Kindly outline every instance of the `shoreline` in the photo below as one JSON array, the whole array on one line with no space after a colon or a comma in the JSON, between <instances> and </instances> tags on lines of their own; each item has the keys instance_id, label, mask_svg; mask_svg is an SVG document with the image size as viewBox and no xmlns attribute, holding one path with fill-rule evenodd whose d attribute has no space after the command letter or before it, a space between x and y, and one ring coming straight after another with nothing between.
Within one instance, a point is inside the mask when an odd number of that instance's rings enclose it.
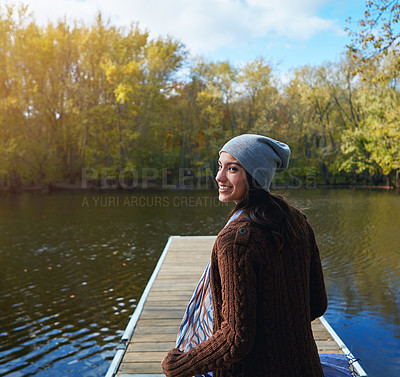
<instances>
[{"instance_id":1,"label":"shoreline","mask_svg":"<svg viewBox=\"0 0 400 377\"><path fill-rule=\"evenodd\" d=\"M113 191L122 192L141 192L164 191L202 191L213 190L213 187L180 186L176 185L167 185L167 187L161 185L146 183L133 188L113 187L101 187L94 185L86 185L89 187L82 187L82 183L76 184L60 183L62 184L23 186L16 188L8 186L0 186L0 192L7 192L15 194L18 194L26 192L40 192L49 194L54 192L71 191L94 192L92 191L103 192ZM305 185L295 187L288 185L281 185L277 184L272 188L278 190L289 190L304 189L308 190L319 189L353 189L372 190L399 191L400 187L388 186L371 186L367 185L345 184L327 185L323 184Z\"/></svg>"}]
</instances>

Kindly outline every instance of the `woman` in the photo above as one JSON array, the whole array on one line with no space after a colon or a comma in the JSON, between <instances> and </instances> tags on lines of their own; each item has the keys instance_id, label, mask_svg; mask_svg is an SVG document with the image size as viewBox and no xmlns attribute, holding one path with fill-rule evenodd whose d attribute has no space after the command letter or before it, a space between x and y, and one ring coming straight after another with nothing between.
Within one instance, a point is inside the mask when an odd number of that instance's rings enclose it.
<instances>
[{"instance_id":1,"label":"woman","mask_svg":"<svg viewBox=\"0 0 400 377\"><path fill-rule=\"evenodd\" d=\"M313 231L304 214L281 197L270 193L270 186L275 173L287 169L291 149L285 144L261 135L246 134L233 138L220 150L219 169L216 177L219 187L219 200L236 202L230 221L218 235L213 248L210 262L189 305L179 334L177 347L170 351L161 364L166 376L192 376L197 375L259 377L273 376L278 377L319 377L323 374L311 328L311 321L324 313L328 304L319 254ZM210 316L212 320L212 332L206 332Z\"/></svg>"}]
</instances>

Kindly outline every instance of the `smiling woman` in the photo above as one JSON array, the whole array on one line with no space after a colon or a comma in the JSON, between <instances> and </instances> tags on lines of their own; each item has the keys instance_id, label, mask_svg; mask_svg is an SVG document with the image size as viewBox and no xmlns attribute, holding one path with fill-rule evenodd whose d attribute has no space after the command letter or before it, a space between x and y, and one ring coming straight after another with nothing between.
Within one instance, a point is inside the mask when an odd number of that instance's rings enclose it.
<instances>
[{"instance_id":1,"label":"smiling woman","mask_svg":"<svg viewBox=\"0 0 400 377\"><path fill-rule=\"evenodd\" d=\"M217 377L231 376L242 377L270 376L279 377L287 376L300 377L307 376L324 377L311 327L311 321L323 314L328 306L319 252L312 229L302 212L282 198L269 192L275 172L286 170L291 150L286 144L264 136L245 134L231 140L223 146L220 152L219 169L216 178L219 188L219 200L224 201L234 201L236 205L227 224L218 235L212 250L211 258L187 307L179 332L176 347L169 352L161 363L166 377L212 376Z\"/></svg>"}]
</instances>

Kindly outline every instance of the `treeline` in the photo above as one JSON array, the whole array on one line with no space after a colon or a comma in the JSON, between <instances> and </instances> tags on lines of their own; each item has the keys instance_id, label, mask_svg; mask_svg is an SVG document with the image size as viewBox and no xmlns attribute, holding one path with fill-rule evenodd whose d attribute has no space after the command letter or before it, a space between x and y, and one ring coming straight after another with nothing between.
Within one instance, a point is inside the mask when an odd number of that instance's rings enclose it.
<instances>
[{"instance_id":1,"label":"treeline","mask_svg":"<svg viewBox=\"0 0 400 377\"><path fill-rule=\"evenodd\" d=\"M398 80L398 63L385 56L360 70L350 53L338 63L325 63L317 67L305 66L295 70L286 82L282 83L271 65L262 58L237 66L224 62L212 62L192 58L180 42L168 37L153 39L135 23L124 29L113 26L103 20L100 14L92 25L62 21L42 27L38 25L24 7L2 7L0 15L0 186L16 189L30 185L56 185L62 183L80 183L83 171L107 169L109 175L137 172L139 180L144 169L155 169L166 173L168 183L179 181L179 170L185 169L198 176L214 171L219 148L230 138L241 133L260 133L287 142L292 148L291 168L297 177L306 180L310 170L315 172L317 182L326 184L345 183L375 185L395 185L400 165L400 101Z\"/></svg>"}]
</instances>

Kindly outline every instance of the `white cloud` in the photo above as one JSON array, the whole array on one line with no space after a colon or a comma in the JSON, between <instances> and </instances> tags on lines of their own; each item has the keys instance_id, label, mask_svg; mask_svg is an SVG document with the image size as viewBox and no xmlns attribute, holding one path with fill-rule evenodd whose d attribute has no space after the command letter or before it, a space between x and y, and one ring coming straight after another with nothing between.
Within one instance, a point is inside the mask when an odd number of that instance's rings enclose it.
<instances>
[{"instance_id":1,"label":"white cloud","mask_svg":"<svg viewBox=\"0 0 400 377\"><path fill-rule=\"evenodd\" d=\"M214 51L222 47L232 48L242 46L257 38L270 38L283 37L291 41L306 41L322 31L330 31L340 34L340 29L335 20L318 16L318 9L324 5L335 0L215 0L35 0L24 1L35 14L37 20L44 23L49 20L55 20L66 15L68 20L81 19L91 23L99 11L114 24L122 26L138 21L141 28L149 30L152 36L169 35L182 41L194 53L206 53Z\"/></svg>"}]
</instances>

